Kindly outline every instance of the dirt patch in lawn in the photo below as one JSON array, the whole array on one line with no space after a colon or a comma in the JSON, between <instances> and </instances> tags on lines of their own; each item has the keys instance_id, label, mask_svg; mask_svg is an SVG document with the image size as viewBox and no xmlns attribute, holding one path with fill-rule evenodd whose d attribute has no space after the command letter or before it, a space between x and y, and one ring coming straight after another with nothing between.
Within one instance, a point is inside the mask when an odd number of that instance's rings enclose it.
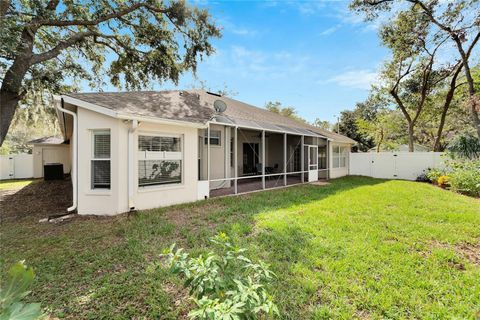
<instances>
[{"instance_id":1,"label":"dirt patch in lawn","mask_svg":"<svg viewBox=\"0 0 480 320\"><path fill-rule=\"evenodd\" d=\"M72 190L70 180L63 180L61 181L41 181L33 183L18 189L12 189L4 190L0 196L1 218L3 222L30 219L37 221L42 218L52 215L62 214L66 214L66 208L71 205Z\"/></svg>"},{"instance_id":2,"label":"dirt patch in lawn","mask_svg":"<svg viewBox=\"0 0 480 320\"><path fill-rule=\"evenodd\" d=\"M431 248L452 250L456 252L458 256L466 260L475 265L480 265L480 239L475 243L461 243L453 245L436 241L432 241ZM465 270L465 266L461 263L457 261L451 261L449 264L450 266L459 270ZM431 254L430 250L422 253L423 256L427 256Z\"/></svg>"},{"instance_id":3,"label":"dirt patch in lawn","mask_svg":"<svg viewBox=\"0 0 480 320\"><path fill-rule=\"evenodd\" d=\"M455 250L467 260L476 265L480 265L480 242L476 244L460 244L455 246Z\"/></svg>"},{"instance_id":4,"label":"dirt patch in lawn","mask_svg":"<svg viewBox=\"0 0 480 320\"><path fill-rule=\"evenodd\" d=\"M202 205L197 205L186 208L182 207L172 209L167 211L165 214L165 218L177 226L185 227L189 229L195 229L206 225L212 228L216 227L219 221L212 219L205 219L206 216L212 214L210 213L218 212L225 208L225 206L217 203L211 203L207 202Z\"/></svg>"}]
</instances>

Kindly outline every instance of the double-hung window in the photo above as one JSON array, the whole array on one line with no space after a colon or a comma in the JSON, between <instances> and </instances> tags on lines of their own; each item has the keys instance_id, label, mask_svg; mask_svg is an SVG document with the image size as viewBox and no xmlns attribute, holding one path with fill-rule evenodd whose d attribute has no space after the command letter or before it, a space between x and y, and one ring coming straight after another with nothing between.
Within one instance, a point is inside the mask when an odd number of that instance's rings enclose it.
<instances>
[{"instance_id":1,"label":"double-hung window","mask_svg":"<svg viewBox=\"0 0 480 320\"><path fill-rule=\"evenodd\" d=\"M140 187L159 185L177 184L182 183L183 147L182 146L182 137L178 135L163 135L139 135L138 142L138 182Z\"/></svg>"},{"instance_id":2,"label":"double-hung window","mask_svg":"<svg viewBox=\"0 0 480 320\"><path fill-rule=\"evenodd\" d=\"M110 130L92 130L92 143L91 174L91 189L110 189L111 185L111 147Z\"/></svg>"},{"instance_id":3,"label":"double-hung window","mask_svg":"<svg viewBox=\"0 0 480 320\"><path fill-rule=\"evenodd\" d=\"M348 149L345 147L337 146L333 146L332 162L333 168L342 168L346 167L347 163L347 155Z\"/></svg>"},{"instance_id":4,"label":"double-hung window","mask_svg":"<svg viewBox=\"0 0 480 320\"><path fill-rule=\"evenodd\" d=\"M210 130L210 145L217 146L221 146L221 130ZM207 145L208 143L208 130L205 130L204 135L204 144Z\"/></svg>"}]
</instances>

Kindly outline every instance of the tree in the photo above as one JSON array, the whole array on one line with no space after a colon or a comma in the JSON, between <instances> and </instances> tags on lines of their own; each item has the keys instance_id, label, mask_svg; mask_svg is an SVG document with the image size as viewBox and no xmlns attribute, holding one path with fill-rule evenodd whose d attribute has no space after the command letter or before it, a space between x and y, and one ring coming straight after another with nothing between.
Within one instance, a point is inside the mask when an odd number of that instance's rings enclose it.
<instances>
[{"instance_id":1,"label":"tree","mask_svg":"<svg viewBox=\"0 0 480 320\"><path fill-rule=\"evenodd\" d=\"M392 149L399 143L399 136L401 136L404 131L402 117L397 110L383 109L378 111L374 119L370 120L360 119L357 120L357 125L360 132L372 138L376 146L376 152L379 152L384 149Z\"/></svg>"},{"instance_id":2,"label":"tree","mask_svg":"<svg viewBox=\"0 0 480 320\"><path fill-rule=\"evenodd\" d=\"M205 80L198 80L198 83L196 82L191 85L192 88L210 92L214 92L222 96L229 97L233 97L239 94L238 93L238 92L231 89L230 89L226 83L223 84L223 88L219 89L220 90L215 90L210 87Z\"/></svg>"},{"instance_id":3,"label":"tree","mask_svg":"<svg viewBox=\"0 0 480 320\"><path fill-rule=\"evenodd\" d=\"M180 74L188 70L195 71L198 61L205 55L210 55L214 50L210 42L211 38L220 36L220 31L211 20L208 11L189 6L183 1L161 2L157 0L107 0L103 1L87 0L82 2L54 0L22 1L3 0L0 9L0 72L3 78L0 90L0 145L4 141L16 109L27 93L38 88L47 89L55 93L67 78L76 80L85 79L94 87L103 86L103 76L107 75L113 85L130 89L139 89L145 87L154 80L162 81L167 79L177 82Z\"/></svg>"},{"instance_id":4,"label":"tree","mask_svg":"<svg viewBox=\"0 0 480 320\"><path fill-rule=\"evenodd\" d=\"M408 144L410 153L414 151L415 127L431 98L431 95L440 83L446 79L459 64L458 62L453 69L449 64L438 66L437 53L446 41L447 37L442 37L438 34L429 32L430 22L420 13L415 10L400 12L392 22L384 26L380 33L382 41L392 52L392 58L385 65L381 76L383 80L383 89L391 95L393 101L402 113L408 125Z\"/></svg>"},{"instance_id":5,"label":"tree","mask_svg":"<svg viewBox=\"0 0 480 320\"><path fill-rule=\"evenodd\" d=\"M386 104L382 96L378 94L374 89L365 101L356 104L354 111L346 110L341 112L338 126L342 134L358 142L358 149L365 152L374 147L375 143L372 137L359 130L357 122L360 119L367 121L372 121L374 120L379 109L386 106ZM337 131L337 126L333 126L334 131Z\"/></svg>"},{"instance_id":6,"label":"tree","mask_svg":"<svg viewBox=\"0 0 480 320\"><path fill-rule=\"evenodd\" d=\"M275 102L270 101L265 104L265 109L269 110L268 111L276 113L293 119L298 121L305 122L306 124L307 121L299 116L298 116L297 112L295 108L290 106L284 107L281 103L277 101Z\"/></svg>"},{"instance_id":7,"label":"tree","mask_svg":"<svg viewBox=\"0 0 480 320\"><path fill-rule=\"evenodd\" d=\"M441 1L405 0L354 0L351 5L352 9L366 14L366 19L372 20L378 17L379 13L384 13L396 11L392 9L397 9L403 12L418 12L435 27L437 31L448 37L454 44L459 56L468 86L469 106L473 126L480 139L480 120L479 115L480 101L472 74L470 65L472 53L480 38L480 8L478 0L462 0L445 3ZM402 3L407 3L407 6L401 6Z\"/></svg>"},{"instance_id":8,"label":"tree","mask_svg":"<svg viewBox=\"0 0 480 320\"><path fill-rule=\"evenodd\" d=\"M312 124L312 125L320 128L326 130L331 131L333 127L333 126L329 121L318 119L320 118L316 118Z\"/></svg>"}]
</instances>

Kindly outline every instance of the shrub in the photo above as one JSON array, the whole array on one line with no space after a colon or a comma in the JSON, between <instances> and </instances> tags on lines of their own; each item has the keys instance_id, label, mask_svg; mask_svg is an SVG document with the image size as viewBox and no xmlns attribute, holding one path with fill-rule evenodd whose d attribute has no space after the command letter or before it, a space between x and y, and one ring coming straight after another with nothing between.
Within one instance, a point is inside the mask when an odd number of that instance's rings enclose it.
<instances>
[{"instance_id":1,"label":"shrub","mask_svg":"<svg viewBox=\"0 0 480 320\"><path fill-rule=\"evenodd\" d=\"M34 320L43 317L40 304L38 303L23 303L22 300L30 293L29 288L33 282L34 276L32 268L27 268L23 262L18 262L9 269L7 280L1 284L0 293L0 319L3 320L13 319L20 320Z\"/></svg>"},{"instance_id":2,"label":"shrub","mask_svg":"<svg viewBox=\"0 0 480 320\"><path fill-rule=\"evenodd\" d=\"M471 160L469 161L454 161L450 162L451 171L449 174L449 183L452 190L461 193L472 196L480 196L480 160Z\"/></svg>"},{"instance_id":3,"label":"shrub","mask_svg":"<svg viewBox=\"0 0 480 320\"><path fill-rule=\"evenodd\" d=\"M437 184L441 187L446 187L448 185L450 177L449 179L449 177L445 175L441 175L437 180Z\"/></svg>"},{"instance_id":4,"label":"shrub","mask_svg":"<svg viewBox=\"0 0 480 320\"><path fill-rule=\"evenodd\" d=\"M266 287L273 279L274 275L265 263L261 262L255 263L244 256L245 249L238 248L231 244L226 234L221 233L210 239L220 253L209 252L206 256L201 255L196 258L192 258L182 249L175 250L175 244L162 255L166 260L167 265L173 273L182 275L185 279L184 285L190 289L190 294L197 307L189 313L189 317L195 319L253 319L263 316L269 316L278 315L278 310Z\"/></svg>"},{"instance_id":5,"label":"shrub","mask_svg":"<svg viewBox=\"0 0 480 320\"><path fill-rule=\"evenodd\" d=\"M448 146L448 150L455 156L462 158L470 159L471 160L480 158L480 139L473 135L463 135L458 137Z\"/></svg>"},{"instance_id":6,"label":"shrub","mask_svg":"<svg viewBox=\"0 0 480 320\"><path fill-rule=\"evenodd\" d=\"M431 182L436 183L437 183L439 178L443 175L444 175L444 171L441 170L436 168L430 168L426 174L426 176Z\"/></svg>"}]
</instances>

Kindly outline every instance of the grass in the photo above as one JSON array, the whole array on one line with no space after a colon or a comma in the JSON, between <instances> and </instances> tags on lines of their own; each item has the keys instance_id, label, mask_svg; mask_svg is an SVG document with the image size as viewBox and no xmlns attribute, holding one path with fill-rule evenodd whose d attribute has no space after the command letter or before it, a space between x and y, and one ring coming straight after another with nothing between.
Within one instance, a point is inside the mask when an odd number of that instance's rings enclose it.
<instances>
[{"instance_id":1,"label":"grass","mask_svg":"<svg viewBox=\"0 0 480 320\"><path fill-rule=\"evenodd\" d=\"M0 190L17 189L19 189L29 185L30 184L34 182L36 182L36 180L27 179L23 179L21 180L0 180Z\"/></svg>"},{"instance_id":2,"label":"grass","mask_svg":"<svg viewBox=\"0 0 480 320\"><path fill-rule=\"evenodd\" d=\"M238 245L248 248L249 257L266 260L278 277L271 289L284 319L404 319L408 318L437 319L451 318L474 319L480 315L480 201L424 184L402 181L388 181L359 177L337 179L327 186L306 185L236 197L229 197L109 218L79 218L67 224L38 224L36 219L5 223L0 228L2 240L2 273L12 262L23 259L33 266L38 276L30 300L41 302L53 316L79 319L180 318L185 316L191 306L179 280L158 266L158 253L174 242L196 254L208 251L208 237L220 231L226 232Z\"/></svg>"}]
</instances>

